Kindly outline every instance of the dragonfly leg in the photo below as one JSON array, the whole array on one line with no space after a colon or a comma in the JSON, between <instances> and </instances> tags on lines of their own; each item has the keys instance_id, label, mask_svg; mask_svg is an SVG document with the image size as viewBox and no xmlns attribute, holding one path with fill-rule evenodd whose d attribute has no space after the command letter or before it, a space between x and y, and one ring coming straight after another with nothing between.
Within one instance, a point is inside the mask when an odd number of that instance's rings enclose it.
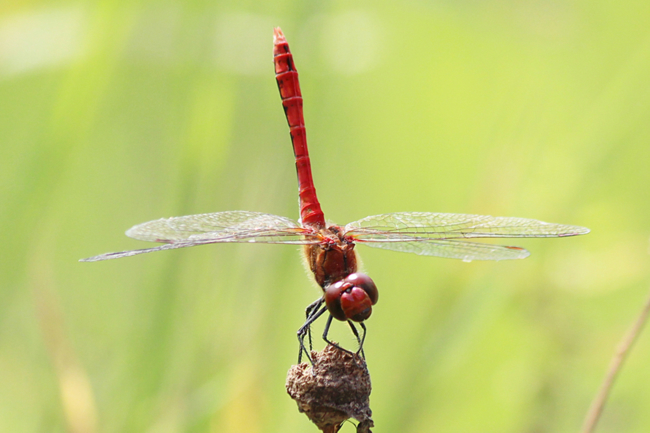
<instances>
[{"instance_id":1,"label":"dragonfly leg","mask_svg":"<svg viewBox=\"0 0 650 433\"><path fill-rule=\"evenodd\" d=\"M360 327L361 327L363 331L363 335L361 341L359 351L360 351L363 358L365 359L365 354L363 351L363 346L365 341L367 330L365 325L364 322L360 322Z\"/></svg>"},{"instance_id":2,"label":"dragonfly leg","mask_svg":"<svg viewBox=\"0 0 650 433\"><path fill-rule=\"evenodd\" d=\"M345 349L337 344L330 341L327 337L332 322L333 316L330 314L326 323L324 331L323 336L322 336L325 342L345 352L352 354L349 350Z\"/></svg>"},{"instance_id":3,"label":"dragonfly leg","mask_svg":"<svg viewBox=\"0 0 650 433\"><path fill-rule=\"evenodd\" d=\"M305 311L306 315L306 320L308 320L309 319L311 314L321 306L324 301L325 300L321 297L312 303L307 307ZM311 327L308 327L307 332L308 332L309 350L310 352L313 348L312 339ZM302 350L301 348L301 352L302 354Z\"/></svg>"},{"instance_id":4,"label":"dragonfly leg","mask_svg":"<svg viewBox=\"0 0 650 433\"><path fill-rule=\"evenodd\" d=\"M363 350L363 344L365 340L366 332L366 328L363 322L360 322L360 326L362 327L363 331L363 337L360 338L359 334L357 330L352 321L349 320L347 321L352 331L358 342L359 346L359 348L356 353L359 354L365 359L365 354Z\"/></svg>"},{"instance_id":5,"label":"dragonfly leg","mask_svg":"<svg viewBox=\"0 0 650 433\"><path fill-rule=\"evenodd\" d=\"M327 311L327 307L317 308L323 302L317 304L312 308L307 319L297 332L300 347L299 348L299 352L298 361L299 365L301 362L303 351L311 363L314 364L311 358L309 352L305 346L304 341L305 336L309 333L311 324L320 317L323 313Z\"/></svg>"}]
</instances>

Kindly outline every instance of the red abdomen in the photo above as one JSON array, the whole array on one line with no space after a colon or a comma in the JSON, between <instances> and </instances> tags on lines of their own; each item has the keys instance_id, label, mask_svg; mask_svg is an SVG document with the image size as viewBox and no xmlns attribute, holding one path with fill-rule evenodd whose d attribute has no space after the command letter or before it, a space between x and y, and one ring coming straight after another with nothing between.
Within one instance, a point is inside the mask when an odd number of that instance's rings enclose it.
<instances>
[{"instance_id":1,"label":"red abdomen","mask_svg":"<svg viewBox=\"0 0 650 433\"><path fill-rule=\"evenodd\" d=\"M307 144L303 112L303 102L299 84L298 76L288 44L280 29L276 28L274 32L274 59L276 78L287 120L290 127L290 131L294 152L299 187L300 209L301 222L303 226L318 229L325 228L324 216L317 198L312 176L310 161Z\"/></svg>"}]
</instances>

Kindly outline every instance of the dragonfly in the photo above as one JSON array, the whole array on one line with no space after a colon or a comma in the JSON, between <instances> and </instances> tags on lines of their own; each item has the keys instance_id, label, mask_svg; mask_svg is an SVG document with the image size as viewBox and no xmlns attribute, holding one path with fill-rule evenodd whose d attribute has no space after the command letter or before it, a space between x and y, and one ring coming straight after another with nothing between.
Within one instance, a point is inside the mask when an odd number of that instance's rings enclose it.
<instances>
[{"instance_id":1,"label":"dragonfly","mask_svg":"<svg viewBox=\"0 0 650 433\"><path fill-rule=\"evenodd\" d=\"M80 260L90 262L133 256L146 253L217 243L255 243L301 245L309 268L323 295L307 307L305 323L297 331L299 343L299 364L303 353L311 360L304 340L309 334L309 347L311 351L311 325L325 313L329 313L322 337L328 343L347 351L327 338L333 319L348 323L358 343L357 354L362 353L366 334L365 321L371 316L372 308L378 302L378 290L373 280L358 269L356 244L396 251L461 260L468 262L475 260L506 260L526 258L530 253L523 248L472 241L481 238L532 238L565 237L586 234L590 229L577 226L543 222L534 219L465 214L416 212L400 212L369 216L343 226L326 222L315 190L307 144L303 108L303 100L293 56L281 28L274 28L274 57L275 75L291 136L299 189L299 220L264 213L247 211L229 211L158 219L134 226L125 233L136 240L164 243L157 247L103 254ZM355 323L362 327L363 335L358 332Z\"/></svg>"}]
</instances>

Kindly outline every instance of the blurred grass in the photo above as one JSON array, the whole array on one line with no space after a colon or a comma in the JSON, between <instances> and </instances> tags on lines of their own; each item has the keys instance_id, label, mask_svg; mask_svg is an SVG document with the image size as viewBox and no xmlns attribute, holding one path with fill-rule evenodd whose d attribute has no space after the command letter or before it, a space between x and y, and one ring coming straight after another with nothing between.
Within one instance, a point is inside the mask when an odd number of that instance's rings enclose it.
<instances>
[{"instance_id":1,"label":"blurred grass","mask_svg":"<svg viewBox=\"0 0 650 433\"><path fill-rule=\"evenodd\" d=\"M366 351L374 385L371 401L378 432L576 432L601 380L616 343L640 309L649 287L650 155L650 5L646 2L403 2L327 4L284 3L128 2L10 2L0 5L0 300L0 431L144 432L286 432L315 430L284 392L284 375L298 353L294 333L303 320L304 307L320 293L304 274L296 248L273 245L221 245L92 264L76 262L84 256L144 246L121 235L132 224L167 216L240 209L297 217L295 176L286 122L281 111L271 63L272 26L281 25L292 47L301 76L315 179L326 216L342 224L372 214L397 211L428 211L509 215L587 226L593 233L579 239L514 241L532 251L530 259L513 263L465 263L373 250L361 252L366 268L381 289L380 301L370 321ZM649 424L650 344L643 334L616 385L599 432L647 432ZM334 330L337 339L349 338L342 326Z\"/></svg>"}]
</instances>

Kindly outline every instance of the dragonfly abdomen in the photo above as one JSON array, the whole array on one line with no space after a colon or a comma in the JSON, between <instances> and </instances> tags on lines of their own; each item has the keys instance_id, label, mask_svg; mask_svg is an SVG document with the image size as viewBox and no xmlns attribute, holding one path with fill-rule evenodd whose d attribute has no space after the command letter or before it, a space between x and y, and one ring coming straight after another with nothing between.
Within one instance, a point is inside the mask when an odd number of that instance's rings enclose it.
<instances>
[{"instance_id":1,"label":"dragonfly abdomen","mask_svg":"<svg viewBox=\"0 0 650 433\"><path fill-rule=\"evenodd\" d=\"M320 229L325 228L325 219L317 198L312 176L311 167L307 144L303 110L303 102L296 68L287 42L280 29L276 28L274 34L274 59L276 78L287 120L289 125L296 165L298 179L301 217L302 226Z\"/></svg>"}]
</instances>

